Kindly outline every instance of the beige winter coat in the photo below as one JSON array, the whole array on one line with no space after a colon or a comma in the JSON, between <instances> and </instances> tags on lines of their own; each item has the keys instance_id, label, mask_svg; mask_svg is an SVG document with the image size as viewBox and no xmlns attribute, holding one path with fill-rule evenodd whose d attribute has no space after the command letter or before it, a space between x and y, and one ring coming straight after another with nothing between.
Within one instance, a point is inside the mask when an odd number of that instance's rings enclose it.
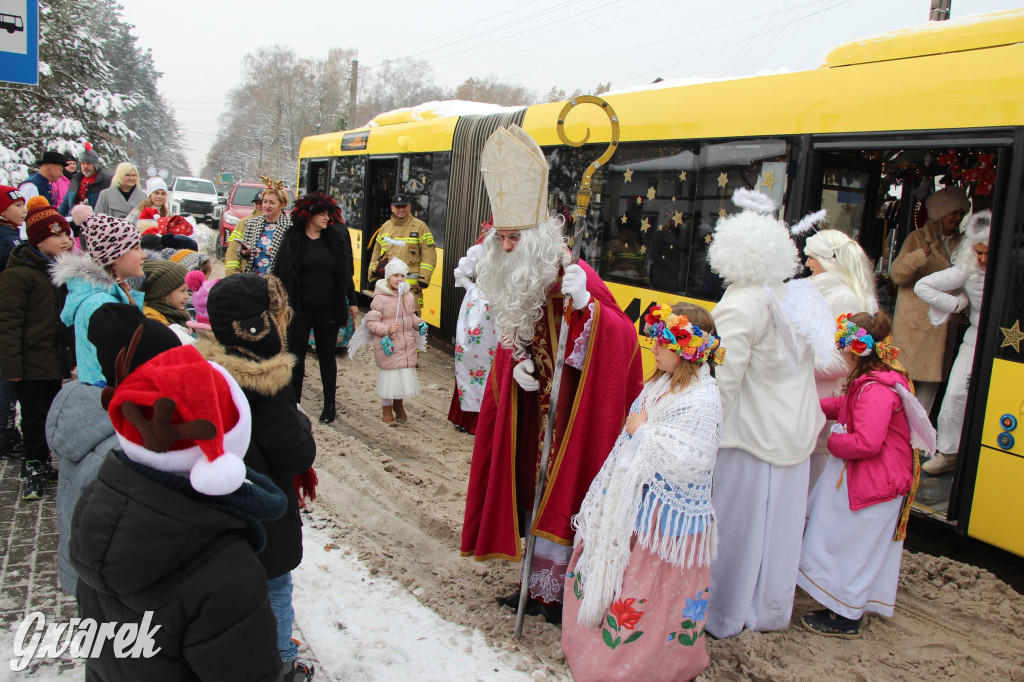
<instances>
[{"instance_id":1,"label":"beige winter coat","mask_svg":"<svg viewBox=\"0 0 1024 682\"><path fill-rule=\"evenodd\" d=\"M401 310L399 296L388 287L385 280L378 280L375 287L375 294L365 320L366 327L375 337L373 345L377 367L384 370L391 370L417 367L417 348L419 317L415 315L416 304L412 293L407 291L401 299ZM379 342L384 337L389 335L389 330L392 324L398 324L399 332L391 336L393 352L389 357Z\"/></svg>"},{"instance_id":2,"label":"beige winter coat","mask_svg":"<svg viewBox=\"0 0 1024 682\"><path fill-rule=\"evenodd\" d=\"M900 360L914 381L939 382L946 380L948 350L955 337L955 320L940 326L932 326L928 316L929 306L914 293L914 286L922 278L951 266L950 253L956 249L960 239L959 233L951 234L949 252L943 243L939 226L935 221L928 220L925 225L908 235L890 271L893 282L899 286L893 321L893 342L901 351ZM925 246L931 251L930 255L925 255Z\"/></svg>"}]
</instances>

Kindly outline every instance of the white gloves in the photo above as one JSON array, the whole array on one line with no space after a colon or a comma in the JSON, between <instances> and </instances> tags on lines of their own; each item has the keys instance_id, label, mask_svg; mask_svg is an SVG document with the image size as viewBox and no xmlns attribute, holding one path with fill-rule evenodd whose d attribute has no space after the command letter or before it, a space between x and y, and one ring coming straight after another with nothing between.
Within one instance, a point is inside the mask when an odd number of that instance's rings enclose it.
<instances>
[{"instance_id":1,"label":"white gloves","mask_svg":"<svg viewBox=\"0 0 1024 682\"><path fill-rule=\"evenodd\" d=\"M830 434L843 434L847 433L846 429L844 425L840 423L835 423L830 428Z\"/></svg>"},{"instance_id":2,"label":"white gloves","mask_svg":"<svg viewBox=\"0 0 1024 682\"><path fill-rule=\"evenodd\" d=\"M562 280L561 291L563 295L571 297L572 306L577 310L581 310L587 306L590 300L590 294L586 288L587 279L585 271L577 264L571 264L565 268Z\"/></svg>"},{"instance_id":3,"label":"white gloves","mask_svg":"<svg viewBox=\"0 0 1024 682\"><path fill-rule=\"evenodd\" d=\"M535 368L535 363L530 359L525 359L515 366L513 370L513 378L522 389L529 392L537 391L540 385L538 380L533 375Z\"/></svg>"}]
</instances>

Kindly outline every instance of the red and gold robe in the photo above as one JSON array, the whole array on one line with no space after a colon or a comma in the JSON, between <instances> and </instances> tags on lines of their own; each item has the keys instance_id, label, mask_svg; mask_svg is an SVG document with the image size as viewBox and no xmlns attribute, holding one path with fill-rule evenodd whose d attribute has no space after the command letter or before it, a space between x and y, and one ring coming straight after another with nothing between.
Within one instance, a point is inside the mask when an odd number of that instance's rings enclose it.
<instances>
[{"instance_id":1,"label":"red and gold robe","mask_svg":"<svg viewBox=\"0 0 1024 682\"><path fill-rule=\"evenodd\" d=\"M581 261L591 298L587 308L570 311L567 358L579 347L572 361L578 368L565 363L545 493L530 532L561 545L571 546L574 536L570 518L576 514L588 489L622 429L630 406L642 388L642 368L636 327L620 309L608 289L592 269ZM531 349L541 387L537 392L523 392L511 375L516 363L510 350L499 346L489 378L479 418L471 466L461 548L462 555L479 559L521 560L519 510L532 511L562 311L559 281L550 292Z\"/></svg>"}]
</instances>

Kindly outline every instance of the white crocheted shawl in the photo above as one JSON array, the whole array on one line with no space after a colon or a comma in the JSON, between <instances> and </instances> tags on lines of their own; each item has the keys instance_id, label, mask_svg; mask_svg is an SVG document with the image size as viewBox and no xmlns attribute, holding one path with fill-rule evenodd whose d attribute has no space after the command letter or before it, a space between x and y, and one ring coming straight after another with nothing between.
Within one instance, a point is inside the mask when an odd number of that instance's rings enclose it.
<instances>
[{"instance_id":1,"label":"white crocheted shawl","mask_svg":"<svg viewBox=\"0 0 1024 682\"><path fill-rule=\"evenodd\" d=\"M647 422L636 430L631 438L624 428L604 464L591 485L573 525L576 530L574 546L584 545L576 570L586 584L577 622L586 627L598 627L611 603L619 596L634 534L645 549L653 549L661 559L683 569L693 565L708 566L716 554L718 536L711 500L713 474L722 426L722 413L718 385L705 364L694 381L679 392L671 392L668 374L647 383L631 408L631 413L647 412Z\"/></svg>"}]
</instances>

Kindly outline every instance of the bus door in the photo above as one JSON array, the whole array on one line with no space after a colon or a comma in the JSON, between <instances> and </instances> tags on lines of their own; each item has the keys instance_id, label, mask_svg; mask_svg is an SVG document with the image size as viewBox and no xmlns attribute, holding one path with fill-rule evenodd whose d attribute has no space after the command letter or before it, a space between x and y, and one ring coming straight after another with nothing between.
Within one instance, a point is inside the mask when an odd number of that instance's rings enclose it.
<instances>
[{"instance_id":1,"label":"bus door","mask_svg":"<svg viewBox=\"0 0 1024 682\"><path fill-rule=\"evenodd\" d=\"M879 307L893 318L897 329L895 341L902 351L900 359L916 381L919 398L930 413L932 424L938 424L951 374L968 386L965 408L956 409L952 390L946 415L959 414L944 431L940 444L951 450L957 462L952 469L933 476L923 471L914 505L916 512L944 521L963 522L967 517L962 502L970 498L978 462L981 431L972 416L983 413L987 395L991 362L985 358L988 339L979 334L975 348L960 345L970 325L967 313L950 316L944 327L933 327L936 338L944 337L945 345L929 356L920 344L898 338L901 322L893 316L899 299L901 312L907 309L901 297L915 297L913 286L926 272L903 283L903 260L897 263L907 236L927 222L926 199L941 188L953 185L964 190L974 211L994 209L993 241L1000 227L998 177L1009 170L1012 133L1004 128L1000 130L812 136L807 209L828 209L827 228L843 231L861 244L873 265ZM968 353L968 375L951 370L958 353ZM926 382L920 378L925 370L939 373L941 381ZM982 329L993 298L986 294L980 325ZM966 524L959 523L958 532L966 532ZM994 273L989 272L985 280L991 282ZM895 262L898 281L893 280Z\"/></svg>"},{"instance_id":2,"label":"bus door","mask_svg":"<svg viewBox=\"0 0 1024 682\"><path fill-rule=\"evenodd\" d=\"M383 223L391 218L391 198L397 191L399 157L395 156L386 157L371 157L368 162L366 178L365 222L363 227L362 254L363 271L361 280L363 293L369 296L373 294L367 271L375 265L369 261L374 247L373 236Z\"/></svg>"}]
</instances>

